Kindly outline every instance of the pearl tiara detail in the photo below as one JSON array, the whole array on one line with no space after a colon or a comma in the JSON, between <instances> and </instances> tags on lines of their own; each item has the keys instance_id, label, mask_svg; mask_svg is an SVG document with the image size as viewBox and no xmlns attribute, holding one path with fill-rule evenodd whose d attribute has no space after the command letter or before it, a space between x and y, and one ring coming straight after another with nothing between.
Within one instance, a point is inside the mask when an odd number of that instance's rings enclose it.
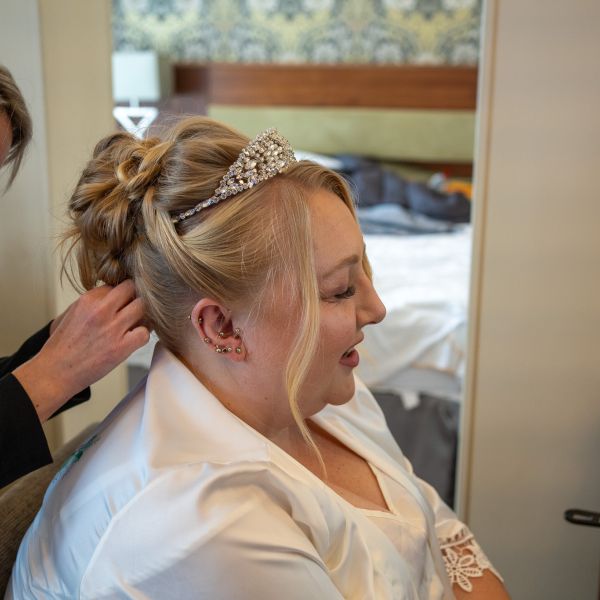
<instances>
[{"instance_id":1,"label":"pearl tiara detail","mask_svg":"<svg viewBox=\"0 0 600 600\"><path fill-rule=\"evenodd\" d=\"M270 128L256 136L242 151L236 160L229 168L213 195L209 198L201 202L191 209L181 213L172 219L172 223L178 223L190 217L204 209L214 205L284 171L296 160L291 145L276 129Z\"/></svg>"}]
</instances>

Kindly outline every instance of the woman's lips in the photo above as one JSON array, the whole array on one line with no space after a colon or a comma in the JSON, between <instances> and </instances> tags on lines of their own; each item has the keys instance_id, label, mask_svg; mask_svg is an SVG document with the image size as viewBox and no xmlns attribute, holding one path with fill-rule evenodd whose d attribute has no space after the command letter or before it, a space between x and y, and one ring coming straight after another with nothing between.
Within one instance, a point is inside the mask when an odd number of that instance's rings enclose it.
<instances>
[{"instance_id":1,"label":"woman's lips","mask_svg":"<svg viewBox=\"0 0 600 600\"><path fill-rule=\"evenodd\" d=\"M344 365L353 368L358 366L360 358L357 350L353 349L352 351L347 354L343 355L339 362Z\"/></svg>"}]
</instances>

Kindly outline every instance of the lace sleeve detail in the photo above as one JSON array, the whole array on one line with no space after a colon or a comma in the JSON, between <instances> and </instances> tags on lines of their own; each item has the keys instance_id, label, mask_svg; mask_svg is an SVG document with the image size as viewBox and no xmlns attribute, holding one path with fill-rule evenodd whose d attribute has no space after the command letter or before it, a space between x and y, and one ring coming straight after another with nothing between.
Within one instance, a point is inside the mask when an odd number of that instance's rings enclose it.
<instances>
[{"instance_id":1,"label":"lace sleeve detail","mask_svg":"<svg viewBox=\"0 0 600 600\"><path fill-rule=\"evenodd\" d=\"M457 584L463 591L472 592L472 587L471 579L483 576L483 572L488 569L502 581L501 577L491 564L467 527L463 527L456 535L451 538L440 540L440 546L447 574L452 584Z\"/></svg>"}]
</instances>

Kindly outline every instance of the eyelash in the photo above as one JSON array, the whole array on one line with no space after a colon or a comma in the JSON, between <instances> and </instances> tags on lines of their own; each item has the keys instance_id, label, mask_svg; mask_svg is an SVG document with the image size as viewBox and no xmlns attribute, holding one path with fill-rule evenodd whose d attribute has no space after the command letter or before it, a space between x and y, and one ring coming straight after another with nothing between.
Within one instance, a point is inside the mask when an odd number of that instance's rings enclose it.
<instances>
[{"instance_id":1,"label":"eyelash","mask_svg":"<svg viewBox=\"0 0 600 600\"><path fill-rule=\"evenodd\" d=\"M351 297L355 294L356 290L354 286L349 286L344 292L335 295L335 298L340 299L347 299Z\"/></svg>"}]
</instances>

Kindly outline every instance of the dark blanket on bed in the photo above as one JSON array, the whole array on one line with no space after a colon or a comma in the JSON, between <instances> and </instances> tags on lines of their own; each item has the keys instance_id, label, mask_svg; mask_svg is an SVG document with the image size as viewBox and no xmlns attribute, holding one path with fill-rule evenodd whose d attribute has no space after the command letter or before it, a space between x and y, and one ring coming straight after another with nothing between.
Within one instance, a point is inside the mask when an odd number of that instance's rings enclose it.
<instances>
[{"instance_id":1,"label":"dark blanket on bed","mask_svg":"<svg viewBox=\"0 0 600 600\"><path fill-rule=\"evenodd\" d=\"M350 181L357 194L358 204L361 209L383 204L390 204L397 205L412 213L448 223L470 223L471 209L471 203L468 198L461 193L446 193L433 189L425 184L406 180L395 173L382 167L378 162L363 157L350 155L339 155L335 157L341 161L340 173Z\"/></svg>"}]
</instances>

